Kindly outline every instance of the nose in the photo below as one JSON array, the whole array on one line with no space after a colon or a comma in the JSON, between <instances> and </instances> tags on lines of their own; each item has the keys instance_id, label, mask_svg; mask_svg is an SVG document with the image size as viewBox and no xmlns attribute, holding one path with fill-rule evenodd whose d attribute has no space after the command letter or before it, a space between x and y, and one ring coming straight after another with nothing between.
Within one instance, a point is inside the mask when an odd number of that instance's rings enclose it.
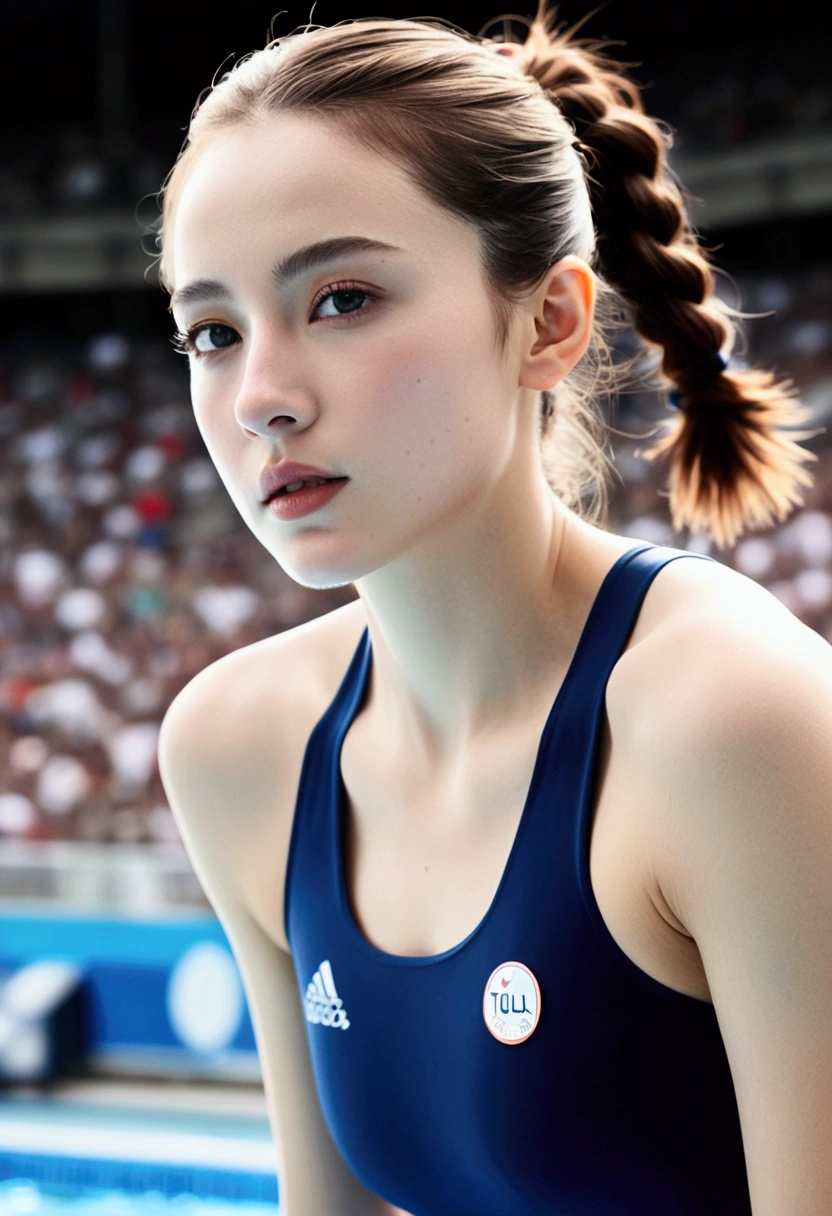
<instances>
[{"instance_id":1,"label":"nose","mask_svg":"<svg viewBox=\"0 0 832 1216\"><path fill-rule=\"evenodd\" d=\"M272 329L267 329L258 333L253 331L250 336L242 380L235 400L234 411L237 422L245 434L251 437L258 435L273 439L291 431L303 430L313 423L319 412L315 398L309 386L304 383L300 369Z\"/></svg>"}]
</instances>

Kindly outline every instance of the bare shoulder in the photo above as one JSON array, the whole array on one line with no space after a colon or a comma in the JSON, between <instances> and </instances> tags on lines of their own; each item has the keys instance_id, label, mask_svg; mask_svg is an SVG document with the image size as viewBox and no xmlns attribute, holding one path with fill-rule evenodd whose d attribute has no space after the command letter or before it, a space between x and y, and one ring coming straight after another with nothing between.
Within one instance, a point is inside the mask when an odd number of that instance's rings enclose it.
<instances>
[{"instance_id":1,"label":"bare shoulder","mask_svg":"<svg viewBox=\"0 0 832 1216\"><path fill-rule=\"evenodd\" d=\"M677 732L679 745L684 747L693 721L710 722L719 706L729 709L736 698L746 695L767 679L783 678L808 666L827 671L832 667L832 646L790 612L772 593L742 574L717 561L676 560L663 567L650 586L629 645L616 667L608 695L611 713L617 709L628 718L632 729L640 728L647 732Z\"/></svg>"},{"instance_id":2,"label":"bare shoulder","mask_svg":"<svg viewBox=\"0 0 832 1216\"><path fill-rule=\"evenodd\" d=\"M794 782L793 768L798 759L809 781L815 757L828 768L832 730L832 645L803 623L763 587L721 563L675 560L660 571L649 591L638 624L639 636L623 655L608 686L608 709L612 730L627 750L630 773L638 773L645 806L649 808L654 871L664 899L679 921L690 929L695 919L692 909L702 886L690 874L689 861L783 833L777 816L789 815L792 829L800 831L799 816L791 800L747 799L747 791L757 787L760 774L766 771L769 784Z\"/></svg>"},{"instance_id":3,"label":"bare shoulder","mask_svg":"<svg viewBox=\"0 0 832 1216\"><path fill-rule=\"evenodd\" d=\"M211 725L216 733L214 743L220 743L237 724L240 714L249 719L260 718L268 731L276 719L287 718L290 723L306 703L315 705L318 694L327 688L333 677L342 678L341 660L355 648L366 621L361 604L357 601L301 625L231 652L200 671L176 697L167 714L164 725L183 714L204 716L203 726Z\"/></svg>"},{"instance_id":4,"label":"bare shoulder","mask_svg":"<svg viewBox=\"0 0 832 1216\"><path fill-rule=\"evenodd\" d=\"M357 601L307 623L228 654L199 673L174 699L163 721L159 744L160 770L172 808L191 859L214 906L239 899L276 944L287 950L282 919L284 870L303 755L308 737L338 688L366 623L362 605Z\"/></svg>"}]
</instances>

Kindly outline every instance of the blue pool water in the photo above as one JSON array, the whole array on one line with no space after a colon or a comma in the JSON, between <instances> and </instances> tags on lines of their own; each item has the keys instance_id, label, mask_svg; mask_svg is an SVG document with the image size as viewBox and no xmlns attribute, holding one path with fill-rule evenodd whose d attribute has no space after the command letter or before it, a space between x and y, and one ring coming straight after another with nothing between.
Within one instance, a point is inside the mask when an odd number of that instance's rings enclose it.
<instances>
[{"instance_id":1,"label":"blue pool water","mask_svg":"<svg viewBox=\"0 0 832 1216\"><path fill-rule=\"evenodd\" d=\"M162 1085L128 1103L129 1093L106 1103L99 1086L98 1100L47 1094L0 1094L0 1216L231 1216L278 1216L277 1164L267 1118L258 1101L250 1111L223 1111L229 1100L222 1090L200 1092L190 1102L201 1109L174 1109Z\"/></svg>"},{"instance_id":2,"label":"blue pool water","mask_svg":"<svg viewBox=\"0 0 832 1216\"><path fill-rule=\"evenodd\" d=\"M0 1183L0 1216L277 1216L278 1208L275 1204L205 1198L186 1193L170 1197L154 1190L141 1194L129 1194L123 1191L76 1187L39 1185L20 1177Z\"/></svg>"}]
</instances>

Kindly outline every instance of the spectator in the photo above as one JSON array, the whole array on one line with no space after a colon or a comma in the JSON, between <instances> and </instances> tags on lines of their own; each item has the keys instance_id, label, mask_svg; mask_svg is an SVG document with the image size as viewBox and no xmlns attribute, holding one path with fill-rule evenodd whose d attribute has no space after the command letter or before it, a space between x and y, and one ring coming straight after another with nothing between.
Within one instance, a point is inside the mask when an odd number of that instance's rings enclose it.
<instances>
[{"instance_id":1,"label":"spectator","mask_svg":"<svg viewBox=\"0 0 832 1216\"><path fill-rule=\"evenodd\" d=\"M352 589L313 592L290 581L242 523L206 453L189 410L186 371L164 343L130 341L111 331L61 360L37 354L0 361L0 384L9 386L0 411L0 829L4 836L98 840L156 840L168 848L180 847L155 764L159 724L172 698L202 667L228 652L348 602ZM778 528L742 538L735 550L711 554L766 586L793 612L832 642L832 446L822 434L814 443L820 461L812 468L816 481L805 505ZM821 426L832 413L832 318L829 312L830 280L823 271L796 279L764 277L741 286L748 311L779 311L752 324L750 361L757 343L797 382ZM639 458L644 441L613 434L613 455L624 480L613 489L609 527L634 538L710 552L705 537L673 535L662 490L666 471ZM665 412L664 399L653 392L631 394L615 425L632 435L644 435Z\"/></svg>"}]
</instances>

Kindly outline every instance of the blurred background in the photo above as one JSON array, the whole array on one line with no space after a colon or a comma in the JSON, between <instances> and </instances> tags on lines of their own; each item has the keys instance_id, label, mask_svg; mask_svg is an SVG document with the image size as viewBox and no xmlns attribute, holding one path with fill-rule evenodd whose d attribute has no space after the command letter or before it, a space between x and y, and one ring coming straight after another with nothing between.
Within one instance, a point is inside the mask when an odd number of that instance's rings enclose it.
<instances>
[{"instance_id":1,"label":"blurred background","mask_svg":"<svg viewBox=\"0 0 832 1216\"><path fill-rule=\"evenodd\" d=\"M352 598L352 591L312 592L295 585L243 527L213 469L190 414L187 363L171 347L173 325L152 267L154 196L181 146L195 99L220 68L311 18L306 7L277 12L260 0L164 5L157 0L6 0L0 11L3 60L0 155L0 1212L275 1211L278 1195L253 1038L236 967L184 852L159 779L155 753L159 724L173 696L206 664L234 649L324 613ZM670 527L663 471L638 457L647 435L667 413L663 397L646 391L622 396L609 416L616 469L609 527L620 534L709 554L765 585L801 620L832 642L832 146L830 35L807 0L776 14L748 2L659 5L643 0L613 0L590 17L584 32L626 44L615 49L647 87L647 106L675 130L672 163L695 198L694 221L724 269L719 291L751 315L740 359L773 367L796 382L812 414L815 486L787 522L722 551ZM414 16L395 2L384 6L317 3L311 20L327 25L352 16ZM444 2L434 13L475 33L500 9ZM560 15L571 22L586 16L584 4L565 0Z\"/></svg>"}]
</instances>

